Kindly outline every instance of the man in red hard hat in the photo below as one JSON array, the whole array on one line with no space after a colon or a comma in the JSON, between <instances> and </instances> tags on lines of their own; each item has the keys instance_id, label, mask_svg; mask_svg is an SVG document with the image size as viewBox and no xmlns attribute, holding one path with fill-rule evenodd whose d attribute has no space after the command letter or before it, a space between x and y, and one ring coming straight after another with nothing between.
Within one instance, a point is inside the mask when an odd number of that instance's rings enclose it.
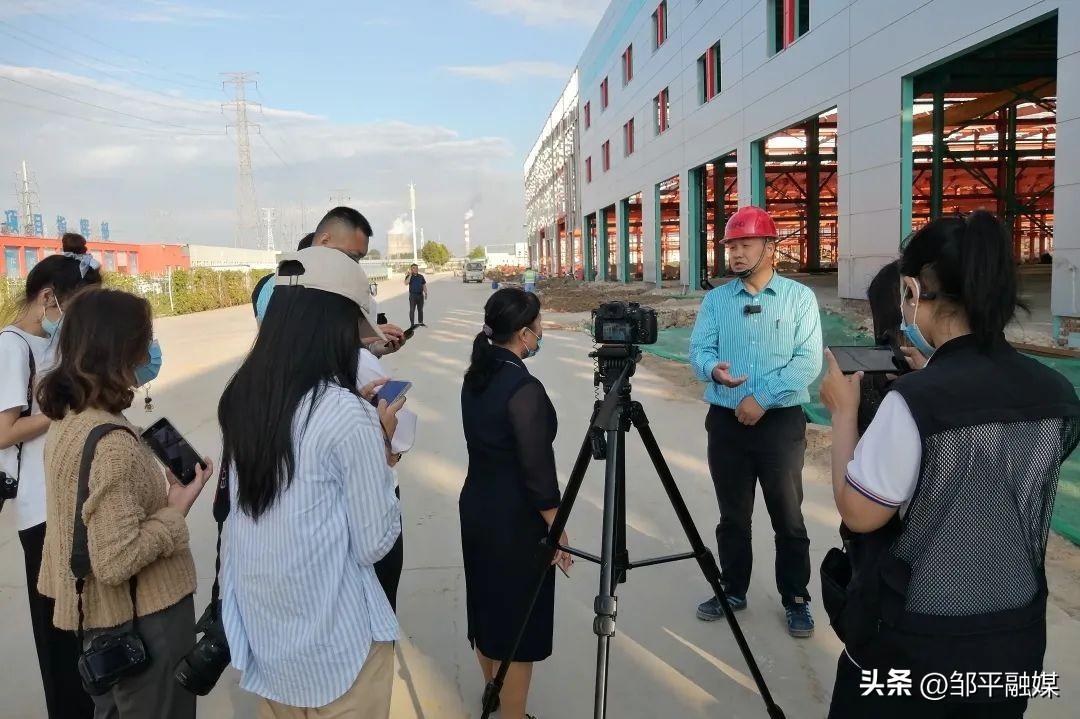
<instances>
[{"instance_id":1,"label":"man in red hard hat","mask_svg":"<svg viewBox=\"0 0 1080 719\"><path fill-rule=\"evenodd\" d=\"M760 483L775 535L776 557L775 568L776 584L786 615L788 633L795 637L810 637L814 629L808 586L810 575L809 542L801 510L806 421L800 406L810 401L808 387L821 371L823 351L817 298L808 287L773 272L778 235L775 223L765 210L753 206L740 208L727 222L724 238L730 271L736 278L706 294L698 314L690 342L690 361L698 378L708 383L704 399L711 404L705 424L708 435L708 459L720 510L720 521L716 530L720 563L729 605L735 610L746 608L752 568L751 523L756 487ZM697 616L708 622L724 617L719 598L715 596L698 605Z\"/></svg>"}]
</instances>

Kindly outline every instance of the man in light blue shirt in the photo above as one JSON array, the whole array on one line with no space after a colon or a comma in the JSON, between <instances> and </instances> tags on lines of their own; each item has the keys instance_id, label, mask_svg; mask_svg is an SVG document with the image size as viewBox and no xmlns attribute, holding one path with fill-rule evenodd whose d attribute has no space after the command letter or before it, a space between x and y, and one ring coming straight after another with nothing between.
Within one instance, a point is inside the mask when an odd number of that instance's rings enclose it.
<instances>
[{"instance_id":1,"label":"man in light blue shirt","mask_svg":"<svg viewBox=\"0 0 1080 719\"><path fill-rule=\"evenodd\" d=\"M772 219L759 207L743 207L727 223L724 240L734 280L709 292L703 301L691 336L690 359L697 378L708 383L704 398L711 406L707 416L708 458L721 516L716 532L723 579L730 606L736 610L745 608L752 567L751 524L756 485L760 482L775 534L777 588L786 611L788 631L794 637L810 637L814 628L807 587L810 576L809 543L801 510L806 421L800 405L809 401L808 387L821 371L823 351L817 298L808 287L778 275L773 269L778 234ZM725 616L715 596L698 606L697 617L710 622Z\"/></svg>"}]
</instances>

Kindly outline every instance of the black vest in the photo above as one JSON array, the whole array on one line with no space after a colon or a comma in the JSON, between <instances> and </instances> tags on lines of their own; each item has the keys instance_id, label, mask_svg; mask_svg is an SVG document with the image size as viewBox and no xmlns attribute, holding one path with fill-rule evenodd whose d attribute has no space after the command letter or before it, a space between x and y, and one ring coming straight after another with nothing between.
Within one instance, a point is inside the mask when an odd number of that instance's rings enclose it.
<instances>
[{"instance_id":1,"label":"black vest","mask_svg":"<svg viewBox=\"0 0 1080 719\"><path fill-rule=\"evenodd\" d=\"M1046 586L1044 556L1061 465L1080 440L1080 403L1065 377L1015 350L1001 337L989 351L980 351L971 335L943 344L926 369L900 377L891 387L906 401L921 436L922 460L917 487L902 519L894 524L895 536L878 560L874 601L863 603L864 624L877 629L848 650L861 665L912 670L914 678L930 672L1039 672L1045 649Z\"/></svg>"}]
</instances>

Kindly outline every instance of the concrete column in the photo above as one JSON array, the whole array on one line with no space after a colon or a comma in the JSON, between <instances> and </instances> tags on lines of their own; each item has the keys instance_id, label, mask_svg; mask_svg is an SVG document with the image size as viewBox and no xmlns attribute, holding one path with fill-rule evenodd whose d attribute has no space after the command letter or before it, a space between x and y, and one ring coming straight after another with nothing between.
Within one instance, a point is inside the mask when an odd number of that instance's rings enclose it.
<instances>
[{"instance_id":1,"label":"concrete column","mask_svg":"<svg viewBox=\"0 0 1080 719\"><path fill-rule=\"evenodd\" d=\"M620 199L615 205L617 246L616 259L616 272L618 281L625 283L629 282L628 271L628 266L629 262L627 254L629 241L627 229L627 215L624 202Z\"/></svg>"},{"instance_id":2,"label":"concrete column","mask_svg":"<svg viewBox=\"0 0 1080 719\"><path fill-rule=\"evenodd\" d=\"M1053 261L1051 292L1051 310L1055 317L1055 328L1058 332L1058 337L1072 347L1080 347L1080 278L1080 93L1062 91L1058 100L1057 143L1055 174ZM1058 88L1076 87L1074 80L1080 76L1080 33L1074 29L1080 26L1080 3L1061 3L1059 10L1059 28L1071 28L1067 31L1060 30L1058 72Z\"/></svg>"},{"instance_id":3,"label":"concrete column","mask_svg":"<svg viewBox=\"0 0 1080 719\"><path fill-rule=\"evenodd\" d=\"M656 284L660 259L658 255L658 220L660 213L658 205L658 186L654 185L642 191L642 245L643 267L643 281Z\"/></svg>"}]
</instances>

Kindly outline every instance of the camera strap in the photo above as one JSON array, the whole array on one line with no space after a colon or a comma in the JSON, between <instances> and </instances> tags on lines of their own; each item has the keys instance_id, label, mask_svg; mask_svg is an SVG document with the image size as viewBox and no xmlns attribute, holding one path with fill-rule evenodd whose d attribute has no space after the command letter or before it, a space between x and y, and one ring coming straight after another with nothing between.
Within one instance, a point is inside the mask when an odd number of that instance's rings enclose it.
<instances>
[{"instance_id":1,"label":"camera strap","mask_svg":"<svg viewBox=\"0 0 1080 719\"><path fill-rule=\"evenodd\" d=\"M221 557L221 541L224 523L230 514L231 506L231 500L229 494L228 478L231 459L227 453L223 451L219 473L218 485L215 492L213 507L213 514L217 527L215 574L211 597L211 613L217 619L220 609L220 579Z\"/></svg>"},{"instance_id":2,"label":"camera strap","mask_svg":"<svg viewBox=\"0 0 1080 719\"><path fill-rule=\"evenodd\" d=\"M19 415L20 419L32 415L33 399L33 387L36 374L36 364L32 348L26 338L20 333L13 330L3 330L0 335L11 334L16 336L26 344L27 352L28 364L30 371L27 387L26 407ZM21 480L21 466L23 442L20 442L15 445L16 449L16 481ZM0 497L0 511L4 507L5 500Z\"/></svg>"},{"instance_id":3,"label":"camera strap","mask_svg":"<svg viewBox=\"0 0 1080 719\"><path fill-rule=\"evenodd\" d=\"M75 578L75 586L77 597L78 623L77 633L80 649L83 645L84 627L83 593L86 577L93 571L89 554L87 528L82 516L82 509L88 497L90 473L94 455L97 446L102 437L113 431L119 430L127 432L137 439L136 435L130 428L123 425L108 423L94 427L87 436L83 449L80 463L74 521L74 527L70 567ZM136 593L137 578L133 575L128 581L132 607L132 619L133 627L137 626Z\"/></svg>"}]
</instances>

